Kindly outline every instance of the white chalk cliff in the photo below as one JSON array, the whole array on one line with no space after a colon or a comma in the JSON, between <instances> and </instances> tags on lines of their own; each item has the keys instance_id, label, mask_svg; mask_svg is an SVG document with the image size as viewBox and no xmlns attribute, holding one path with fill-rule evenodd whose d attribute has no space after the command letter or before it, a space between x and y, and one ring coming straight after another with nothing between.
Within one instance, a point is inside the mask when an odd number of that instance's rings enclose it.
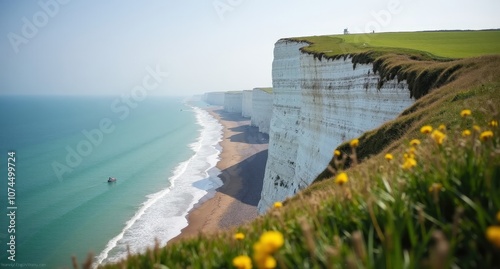
<instances>
[{"instance_id":1,"label":"white chalk cliff","mask_svg":"<svg viewBox=\"0 0 500 269\"><path fill-rule=\"evenodd\" d=\"M237 92L234 91L230 92L225 92L224 97L224 109L226 112L235 113L241 113L242 111L242 103L243 93L241 92Z\"/></svg>"},{"instance_id":2,"label":"white chalk cliff","mask_svg":"<svg viewBox=\"0 0 500 269\"><path fill-rule=\"evenodd\" d=\"M210 92L204 94L204 100L209 104L219 106L223 106L224 104L224 99L225 93L223 92Z\"/></svg>"},{"instance_id":3,"label":"white chalk cliff","mask_svg":"<svg viewBox=\"0 0 500 269\"><path fill-rule=\"evenodd\" d=\"M253 91L253 114L251 120L251 125L259 128L259 132L269 134L270 127L270 123L273 111L273 96L271 88L254 88Z\"/></svg>"},{"instance_id":4,"label":"white chalk cliff","mask_svg":"<svg viewBox=\"0 0 500 269\"><path fill-rule=\"evenodd\" d=\"M281 201L309 185L327 166L336 147L343 142L357 137L366 131L376 128L386 121L396 118L405 109L414 103L405 81L398 83L397 79L385 82L382 88L377 89L379 75L373 73L373 66L369 64L357 64L355 68L350 58L334 60L318 59L312 55L300 52L300 48L309 45L306 43L281 40L275 44L272 72L273 82L273 111L271 121L268 156L261 198L258 208L262 214L276 201Z\"/></svg>"},{"instance_id":5,"label":"white chalk cliff","mask_svg":"<svg viewBox=\"0 0 500 269\"><path fill-rule=\"evenodd\" d=\"M248 118L252 117L252 110L253 112L252 106L253 92L250 90L245 90L244 92L243 90L242 103L242 116L244 117L248 117Z\"/></svg>"}]
</instances>

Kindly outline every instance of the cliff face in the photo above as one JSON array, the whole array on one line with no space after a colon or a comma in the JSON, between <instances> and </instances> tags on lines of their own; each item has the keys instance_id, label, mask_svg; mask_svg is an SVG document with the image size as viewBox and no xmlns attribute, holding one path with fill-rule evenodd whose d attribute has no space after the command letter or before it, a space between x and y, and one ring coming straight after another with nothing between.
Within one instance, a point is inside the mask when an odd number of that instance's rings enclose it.
<instances>
[{"instance_id":1,"label":"cliff face","mask_svg":"<svg viewBox=\"0 0 500 269\"><path fill-rule=\"evenodd\" d=\"M245 90L244 92L243 90L242 101L242 116L245 117L252 117L252 113L253 109L252 110L253 92L250 90Z\"/></svg>"},{"instance_id":2,"label":"cliff face","mask_svg":"<svg viewBox=\"0 0 500 269\"><path fill-rule=\"evenodd\" d=\"M219 106L223 106L224 104L224 99L225 93L223 92L208 92L210 93L205 93L204 98L205 101L209 104Z\"/></svg>"},{"instance_id":3,"label":"cliff face","mask_svg":"<svg viewBox=\"0 0 500 269\"><path fill-rule=\"evenodd\" d=\"M273 94L260 88L254 88L253 91L253 112L252 116L251 121L252 126L255 126L259 128L259 132L269 134L270 127L270 123L273 111Z\"/></svg>"},{"instance_id":4,"label":"cliff face","mask_svg":"<svg viewBox=\"0 0 500 269\"><path fill-rule=\"evenodd\" d=\"M224 97L224 109L226 112L235 113L241 113L242 111L242 105L243 93L241 92L225 92Z\"/></svg>"},{"instance_id":5,"label":"cliff face","mask_svg":"<svg viewBox=\"0 0 500 269\"><path fill-rule=\"evenodd\" d=\"M377 89L379 76L373 73L373 66L359 64L354 67L350 59L329 60L316 58L312 55L301 53L299 49L308 44L288 41L279 41L275 45L273 67L273 82L274 104L270 131L269 152L259 210L263 212L276 201L281 201L307 186L326 168L337 145L343 142L357 137L364 132L374 128L398 116L402 111L413 103L407 84L403 81L398 84L397 79L385 82L381 89Z\"/></svg>"}]
</instances>

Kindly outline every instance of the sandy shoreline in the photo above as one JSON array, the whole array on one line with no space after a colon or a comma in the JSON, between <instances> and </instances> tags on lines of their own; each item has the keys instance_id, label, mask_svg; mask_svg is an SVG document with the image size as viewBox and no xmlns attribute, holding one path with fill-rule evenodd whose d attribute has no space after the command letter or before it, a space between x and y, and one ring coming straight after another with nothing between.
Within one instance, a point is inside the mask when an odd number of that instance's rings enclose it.
<instances>
[{"instance_id":1,"label":"sandy shoreline","mask_svg":"<svg viewBox=\"0 0 500 269\"><path fill-rule=\"evenodd\" d=\"M183 229L180 235L176 237L172 241L195 236L201 233L210 233L245 223L257 217L257 205L260 199L265 166L267 159L268 135L259 133L257 127L250 126L250 119L242 117L240 113L228 113L219 108L211 108L206 110L223 125L223 139L220 143L222 150L217 166L221 171L220 177L223 182L223 186L217 189L214 197L196 206L188 215L188 226Z\"/></svg>"}]
</instances>

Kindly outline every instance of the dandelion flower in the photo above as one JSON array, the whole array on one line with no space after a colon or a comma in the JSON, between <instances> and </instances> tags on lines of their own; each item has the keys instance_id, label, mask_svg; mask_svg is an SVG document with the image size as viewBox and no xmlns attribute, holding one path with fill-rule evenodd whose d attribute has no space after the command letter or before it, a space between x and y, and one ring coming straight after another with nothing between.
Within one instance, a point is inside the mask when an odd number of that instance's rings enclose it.
<instances>
[{"instance_id":1,"label":"dandelion flower","mask_svg":"<svg viewBox=\"0 0 500 269\"><path fill-rule=\"evenodd\" d=\"M416 148L412 146L412 147L409 148L403 156L404 160L408 159L411 158L409 159L413 159L415 158Z\"/></svg>"},{"instance_id":2,"label":"dandelion flower","mask_svg":"<svg viewBox=\"0 0 500 269\"><path fill-rule=\"evenodd\" d=\"M491 131L485 131L481 133L479 138L480 138L481 141L485 141L492 138L493 136L493 132Z\"/></svg>"},{"instance_id":3,"label":"dandelion flower","mask_svg":"<svg viewBox=\"0 0 500 269\"><path fill-rule=\"evenodd\" d=\"M335 183L338 185L342 185L348 182L348 175L344 172L342 172L338 174L335 178Z\"/></svg>"},{"instance_id":4,"label":"dandelion flower","mask_svg":"<svg viewBox=\"0 0 500 269\"><path fill-rule=\"evenodd\" d=\"M283 207L283 206L282 202L278 202L280 201L274 203L274 208L279 208Z\"/></svg>"},{"instance_id":5,"label":"dandelion flower","mask_svg":"<svg viewBox=\"0 0 500 269\"><path fill-rule=\"evenodd\" d=\"M438 183L433 183L429 188L429 192L433 193L436 192L440 191L443 187L442 184Z\"/></svg>"},{"instance_id":6,"label":"dandelion flower","mask_svg":"<svg viewBox=\"0 0 500 269\"><path fill-rule=\"evenodd\" d=\"M387 161L391 161L393 159L393 155L389 153L388 152L385 156L385 158Z\"/></svg>"},{"instance_id":7,"label":"dandelion flower","mask_svg":"<svg viewBox=\"0 0 500 269\"><path fill-rule=\"evenodd\" d=\"M256 263L258 268L276 268L277 263L272 254L276 252L280 248L284 245L284 237L280 232L276 231L269 231L262 234L258 242L255 243L253 247L254 252L253 257Z\"/></svg>"},{"instance_id":8,"label":"dandelion flower","mask_svg":"<svg viewBox=\"0 0 500 269\"><path fill-rule=\"evenodd\" d=\"M413 158L406 158L406 159L403 164L402 167L404 169L408 170L416 166L417 164L416 160Z\"/></svg>"},{"instance_id":9,"label":"dandelion flower","mask_svg":"<svg viewBox=\"0 0 500 269\"><path fill-rule=\"evenodd\" d=\"M471 131L467 129L463 131L462 132L462 136L465 137L470 136L471 135Z\"/></svg>"},{"instance_id":10,"label":"dandelion flower","mask_svg":"<svg viewBox=\"0 0 500 269\"><path fill-rule=\"evenodd\" d=\"M414 139L410 141L410 145L412 146L416 146L420 145L421 141L420 143L420 140L416 139Z\"/></svg>"},{"instance_id":11,"label":"dandelion flower","mask_svg":"<svg viewBox=\"0 0 500 269\"><path fill-rule=\"evenodd\" d=\"M477 132L480 132L481 131L481 127L477 125L473 125L473 129Z\"/></svg>"},{"instance_id":12,"label":"dandelion flower","mask_svg":"<svg viewBox=\"0 0 500 269\"><path fill-rule=\"evenodd\" d=\"M269 256L265 257L263 265L264 265L263 268L267 269L271 269L276 268L277 264L277 263L276 259L272 256Z\"/></svg>"},{"instance_id":13,"label":"dandelion flower","mask_svg":"<svg viewBox=\"0 0 500 269\"><path fill-rule=\"evenodd\" d=\"M251 269L252 267L252 263L251 258L245 255L241 255L236 257L233 260L233 264L236 268L241 269Z\"/></svg>"},{"instance_id":14,"label":"dandelion flower","mask_svg":"<svg viewBox=\"0 0 500 269\"><path fill-rule=\"evenodd\" d=\"M359 140L358 139L354 139L350 141L350 145L353 149L354 148L358 147L359 143Z\"/></svg>"},{"instance_id":15,"label":"dandelion flower","mask_svg":"<svg viewBox=\"0 0 500 269\"><path fill-rule=\"evenodd\" d=\"M262 251L268 254L272 254L280 248L281 248L284 243L284 238L281 232L275 231L269 231L262 234L259 240L259 242L261 245L261 251Z\"/></svg>"},{"instance_id":16,"label":"dandelion flower","mask_svg":"<svg viewBox=\"0 0 500 269\"><path fill-rule=\"evenodd\" d=\"M424 125L426 126L421 127L420 132L424 134L428 134L432 132L433 129L432 126L428 125Z\"/></svg>"},{"instance_id":17,"label":"dandelion flower","mask_svg":"<svg viewBox=\"0 0 500 269\"><path fill-rule=\"evenodd\" d=\"M335 150L334 152L334 156L338 157L341 156L341 152L339 150Z\"/></svg>"},{"instance_id":18,"label":"dandelion flower","mask_svg":"<svg viewBox=\"0 0 500 269\"><path fill-rule=\"evenodd\" d=\"M461 117L465 117L464 118L471 115L471 110L467 109L465 109L460 112Z\"/></svg>"},{"instance_id":19,"label":"dandelion flower","mask_svg":"<svg viewBox=\"0 0 500 269\"><path fill-rule=\"evenodd\" d=\"M437 144L441 145L446 137L446 135L438 130L434 130L431 135L431 136Z\"/></svg>"},{"instance_id":20,"label":"dandelion flower","mask_svg":"<svg viewBox=\"0 0 500 269\"><path fill-rule=\"evenodd\" d=\"M491 243L498 248L500 248L500 226L491 226L487 228L486 233L486 237L490 243Z\"/></svg>"},{"instance_id":21,"label":"dandelion flower","mask_svg":"<svg viewBox=\"0 0 500 269\"><path fill-rule=\"evenodd\" d=\"M438 129L443 132L446 131L446 125L442 124L440 125L439 125Z\"/></svg>"},{"instance_id":22,"label":"dandelion flower","mask_svg":"<svg viewBox=\"0 0 500 269\"><path fill-rule=\"evenodd\" d=\"M489 126L494 127L498 127L498 121L496 120L492 120L491 122L490 120Z\"/></svg>"},{"instance_id":23,"label":"dandelion flower","mask_svg":"<svg viewBox=\"0 0 500 269\"><path fill-rule=\"evenodd\" d=\"M240 233L236 233L234 236L234 239L238 240L242 240L246 237L245 236L243 233L239 232Z\"/></svg>"}]
</instances>

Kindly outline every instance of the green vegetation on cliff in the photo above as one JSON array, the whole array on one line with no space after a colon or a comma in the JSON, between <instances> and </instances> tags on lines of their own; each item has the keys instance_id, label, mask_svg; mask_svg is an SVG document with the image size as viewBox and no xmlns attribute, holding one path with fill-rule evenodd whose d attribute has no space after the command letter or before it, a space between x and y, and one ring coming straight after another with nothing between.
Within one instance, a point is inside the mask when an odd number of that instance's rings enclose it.
<instances>
[{"instance_id":1,"label":"green vegetation on cliff","mask_svg":"<svg viewBox=\"0 0 500 269\"><path fill-rule=\"evenodd\" d=\"M441 54L445 49L435 48L426 41L416 42L414 47L407 45L426 33L401 33L392 45L388 40L392 34L374 34L387 37L372 42L369 49L361 43L345 43L356 36L336 36L297 38L292 40L306 40L312 45L302 50L322 58L351 58L356 63L372 62L382 79L396 77L413 83L412 92L419 99L396 119L362 135L353 143L347 142L339 147L329 167L316 183L247 225L212 235L203 235L152 249L145 254L131 255L121 263L102 266L106 268L234 268L233 262L243 268L261 268L265 265L288 268L493 268L500 263L500 129L497 125L500 120L500 55L488 55L463 59L448 59L493 52L474 46L451 55ZM466 35L476 35L476 32L461 32L463 39L455 38L454 43L471 43ZM494 38L498 38L498 32L486 32ZM496 43L486 37L485 45ZM344 52L340 44L347 44L348 50ZM388 48L399 43L402 48Z\"/></svg>"},{"instance_id":2,"label":"green vegetation on cliff","mask_svg":"<svg viewBox=\"0 0 500 269\"><path fill-rule=\"evenodd\" d=\"M380 33L370 34L358 34L304 37L294 38L287 38L286 40L302 41L310 43L312 46L305 47L303 51L332 58L341 55L366 52L371 51L412 54L416 54L426 55L434 59L447 59L473 57L496 54L500 53L500 30L492 30L488 31L450 31L416 32Z\"/></svg>"},{"instance_id":3,"label":"green vegetation on cliff","mask_svg":"<svg viewBox=\"0 0 500 269\"><path fill-rule=\"evenodd\" d=\"M262 88L256 88L266 92L270 94L272 94L273 88L271 87L266 87Z\"/></svg>"}]
</instances>

